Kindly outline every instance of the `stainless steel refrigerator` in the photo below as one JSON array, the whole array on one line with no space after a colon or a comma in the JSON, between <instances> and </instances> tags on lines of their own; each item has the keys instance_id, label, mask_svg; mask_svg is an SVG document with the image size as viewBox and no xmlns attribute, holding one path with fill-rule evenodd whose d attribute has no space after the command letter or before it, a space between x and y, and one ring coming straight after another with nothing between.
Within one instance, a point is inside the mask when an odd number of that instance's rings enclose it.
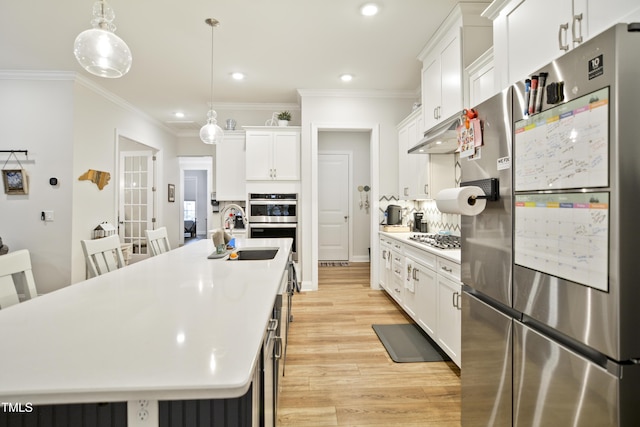
<instances>
[{"instance_id":1,"label":"stainless steel refrigerator","mask_svg":"<svg viewBox=\"0 0 640 427\"><path fill-rule=\"evenodd\" d=\"M640 116L638 112L640 65L640 33L623 23L606 31L543 68L532 72L529 81L521 82L476 107L483 126L483 144L473 159L461 159L463 184L495 177L498 183L499 199L491 202L479 216L462 216L462 280L464 284L462 323L462 426L640 426L640 282L637 278L636 244L640 237L636 197L640 187Z\"/></svg>"}]
</instances>

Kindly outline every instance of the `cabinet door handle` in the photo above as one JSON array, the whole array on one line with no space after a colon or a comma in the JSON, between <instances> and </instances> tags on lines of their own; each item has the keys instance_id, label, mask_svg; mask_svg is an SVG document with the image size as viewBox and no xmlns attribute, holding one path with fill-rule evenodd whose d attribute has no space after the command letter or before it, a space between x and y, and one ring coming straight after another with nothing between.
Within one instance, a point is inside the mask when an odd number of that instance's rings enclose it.
<instances>
[{"instance_id":1,"label":"cabinet door handle","mask_svg":"<svg viewBox=\"0 0 640 427\"><path fill-rule=\"evenodd\" d=\"M562 24L559 26L558 37L559 49L564 51L568 51L569 49L569 45L567 41L568 23L564 23L566 24ZM564 34L564 38L565 44L563 44L563 32Z\"/></svg>"},{"instance_id":2,"label":"cabinet door handle","mask_svg":"<svg viewBox=\"0 0 640 427\"><path fill-rule=\"evenodd\" d=\"M458 292L454 292L452 295L452 303L453 307L458 308L457 298Z\"/></svg>"},{"instance_id":3,"label":"cabinet door handle","mask_svg":"<svg viewBox=\"0 0 640 427\"><path fill-rule=\"evenodd\" d=\"M573 16L572 29L572 34L573 42L578 44L583 42L582 31L581 27L583 16L584 15L581 13ZM578 27L579 31L579 36L576 36L576 27Z\"/></svg>"},{"instance_id":4,"label":"cabinet door handle","mask_svg":"<svg viewBox=\"0 0 640 427\"><path fill-rule=\"evenodd\" d=\"M278 336L276 337L275 338L275 346L274 359L278 360L281 359L282 355L282 338Z\"/></svg>"},{"instance_id":5,"label":"cabinet door handle","mask_svg":"<svg viewBox=\"0 0 640 427\"><path fill-rule=\"evenodd\" d=\"M419 282L419 275L418 277L419 270L415 268L413 270L413 279L417 282Z\"/></svg>"},{"instance_id":6,"label":"cabinet door handle","mask_svg":"<svg viewBox=\"0 0 640 427\"><path fill-rule=\"evenodd\" d=\"M408 192L408 187L404 187L404 191L403 189L404 196L408 196L409 195Z\"/></svg>"},{"instance_id":7,"label":"cabinet door handle","mask_svg":"<svg viewBox=\"0 0 640 427\"><path fill-rule=\"evenodd\" d=\"M425 184L424 187L424 194L427 195L429 194L428 189L428 184Z\"/></svg>"},{"instance_id":8,"label":"cabinet door handle","mask_svg":"<svg viewBox=\"0 0 640 427\"><path fill-rule=\"evenodd\" d=\"M277 169L274 168L273 171L273 178L276 178L277 176Z\"/></svg>"},{"instance_id":9,"label":"cabinet door handle","mask_svg":"<svg viewBox=\"0 0 640 427\"><path fill-rule=\"evenodd\" d=\"M442 266L441 269L448 273L452 273L452 269L445 266Z\"/></svg>"},{"instance_id":10,"label":"cabinet door handle","mask_svg":"<svg viewBox=\"0 0 640 427\"><path fill-rule=\"evenodd\" d=\"M439 107L435 107L433 110L433 118L435 119L439 118L437 116L437 108Z\"/></svg>"},{"instance_id":11,"label":"cabinet door handle","mask_svg":"<svg viewBox=\"0 0 640 427\"><path fill-rule=\"evenodd\" d=\"M456 291L457 295L457 306L458 310L460 310L462 309L461 304L461 295L462 297L461 293L457 292Z\"/></svg>"}]
</instances>

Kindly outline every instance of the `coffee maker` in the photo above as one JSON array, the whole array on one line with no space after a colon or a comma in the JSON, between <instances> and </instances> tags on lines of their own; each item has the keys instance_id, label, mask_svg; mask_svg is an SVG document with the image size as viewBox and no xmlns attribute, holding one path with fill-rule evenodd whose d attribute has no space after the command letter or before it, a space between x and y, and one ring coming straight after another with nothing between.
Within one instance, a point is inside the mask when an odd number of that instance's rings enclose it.
<instances>
[{"instance_id":1,"label":"coffee maker","mask_svg":"<svg viewBox=\"0 0 640 427\"><path fill-rule=\"evenodd\" d=\"M421 232L426 233L427 231L427 223L423 222L424 214L423 212L414 212L414 216L413 229L412 231L417 232Z\"/></svg>"}]
</instances>

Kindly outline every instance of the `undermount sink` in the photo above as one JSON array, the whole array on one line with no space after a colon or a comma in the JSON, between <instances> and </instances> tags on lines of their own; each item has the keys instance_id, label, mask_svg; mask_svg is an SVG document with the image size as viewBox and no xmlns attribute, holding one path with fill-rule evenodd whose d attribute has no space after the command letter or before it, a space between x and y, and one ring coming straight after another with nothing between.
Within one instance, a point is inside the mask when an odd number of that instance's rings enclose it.
<instances>
[{"instance_id":1,"label":"undermount sink","mask_svg":"<svg viewBox=\"0 0 640 427\"><path fill-rule=\"evenodd\" d=\"M276 255L279 249L277 248L266 247L264 248L244 248L236 251L238 257L234 260L230 258L228 259L234 261L243 260L269 260L275 258Z\"/></svg>"}]
</instances>

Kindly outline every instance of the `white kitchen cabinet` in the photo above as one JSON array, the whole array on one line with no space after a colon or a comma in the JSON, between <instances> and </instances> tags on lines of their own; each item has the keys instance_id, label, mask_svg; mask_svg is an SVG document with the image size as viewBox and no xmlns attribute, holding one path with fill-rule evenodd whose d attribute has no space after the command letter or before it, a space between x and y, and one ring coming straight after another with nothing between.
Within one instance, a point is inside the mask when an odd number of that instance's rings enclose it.
<instances>
[{"instance_id":1,"label":"white kitchen cabinet","mask_svg":"<svg viewBox=\"0 0 640 427\"><path fill-rule=\"evenodd\" d=\"M477 3L460 3L454 9L422 51L418 57L423 63L421 78L422 88L423 127L420 131L421 134L442 121L458 113L464 108L463 75L463 69L490 47L492 39L491 21L480 16L486 5Z\"/></svg>"},{"instance_id":2,"label":"white kitchen cabinet","mask_svg":"<svg viewBox=\"0 0 640 427\"><path fill-rule=\"evenodd\" d=\"M423 251L415 250L411 248L406 248L406 259L407 267L406 272L412 283L415 302L412 307L410 301L405 303L408 312L412 311L412 316L418 325L430 335L435 341L437 334L437 313L438 299L435 267L436 257ZM405 299L409 292L405 291Z\"/></svg>"},{"instance_id":3,"label":"white kitchen cabinet","mask_svg":"<svg viewBox=\"0 0 640 427\"><path fill-rule=\"evenodd\" d=\"M437 276L438 308L437 312L438 320L437 341L440 346L451 358L458 366L461 366L461 302L462 298L461 291L461 284L438 274Z\"/></svg>"},{"instance_id":4,"label":"white kitchen cabinet","mask_svg":"<svg viewBox=\"0 0 640 427\"><path fill-rule=\"evenodd\" d=\"M499 2L496 6L488 9L486 15L494 21L494 52L496 60L496 66L502 69L500 73L502 77L498 83L500 88L527 78L531 72L541 67L616 23L637 19L640 11L640 6L636 0L527 0L523 1Z\"/></svg>"},{"instance_id":5,"label":"white kitchen cabinet","mask_svg":"<svg viewBox=\"0 0 640 427\"><path fill-rule=\"evenodd\" d=\"M495 82L495 77L493 55L493 48L490 48L468 67L466 69L466 73L468 77L468 100L465 104L471 107L475 107L480 103L497 93Z\"/></svg>"},{"instance_id":6,"label":"white kitchen cabinet","mask_svg":"<svg viewBox=\"0 0 640 427\"><path fill-rule=\"evenodd\" d=\"M392 271L392 266L391 243L388 239L381 237L379 240L379 281L380 286L388 292L390 291L390 286Z\"/></svg>"},{"instance_id":7,"label":"white kitchen cabinet","mask_svg":"<svg viewBox=\"0 0 640 427\"><path fill-rule=\"evenodd\" d=\"M389 282L390 290L390 294L401 307L403 305L404 285L404 257L400 246L400 249L392 248L391 254L392 260L391 264L392 272ZM398 246L396 243L394 246Z\"/></svg>"},{"instance_id":8,"label":"white kitchen cabinet","mask_svg":"<svg viewBox=\"0 0 640 427\"><path fill-rule=\"evenodd\" d=\"M245 166L245 131L226 131L223 141L216 145L216 199L220 201L240 201L245 200L247 196L246 189Z\"/></svg>"},{"instance_id":9,"label":"white kitchen cabinet","mask_svg":"<svg viewBox=\"0 0 640 427\"><path fill-rule=\"evenodd\" d=\"M295 181L300 179L300 134L299 127L280 128L276 127L245 127L246 131L246 179L253 181L291 180Z\"/></svg>"},{"instance_id":10,"label":"white kitchen cabinet","mask_svg":"<svg viewBox=\"0 0 640 427\"><path fill-rule=\"evenodd\" d=\"M423 92L422 97L424 113L424 131L432 127L441 121L461 111L463 98L461 48L459 28L454 28L443 41L432 55L425 59L422 75Z\"/></svg>"},{"instance_id":11,"label":"white kitchen cabinet","mask_svg":"<svg viewBox=\"0 0 640 427\"><path fill-rule=\"evenodd\" d=\"M422 133L418 130L422 128L422 111L420 108L415 110L404 120L398 126L398 151L399 189L399 196L401 200L415 200L428 198L429 193L428 188L429 167L428 162L428 155L424 154L408 154L408 150L416 144L422 137Z\"/></svg>"}]
</instances>

